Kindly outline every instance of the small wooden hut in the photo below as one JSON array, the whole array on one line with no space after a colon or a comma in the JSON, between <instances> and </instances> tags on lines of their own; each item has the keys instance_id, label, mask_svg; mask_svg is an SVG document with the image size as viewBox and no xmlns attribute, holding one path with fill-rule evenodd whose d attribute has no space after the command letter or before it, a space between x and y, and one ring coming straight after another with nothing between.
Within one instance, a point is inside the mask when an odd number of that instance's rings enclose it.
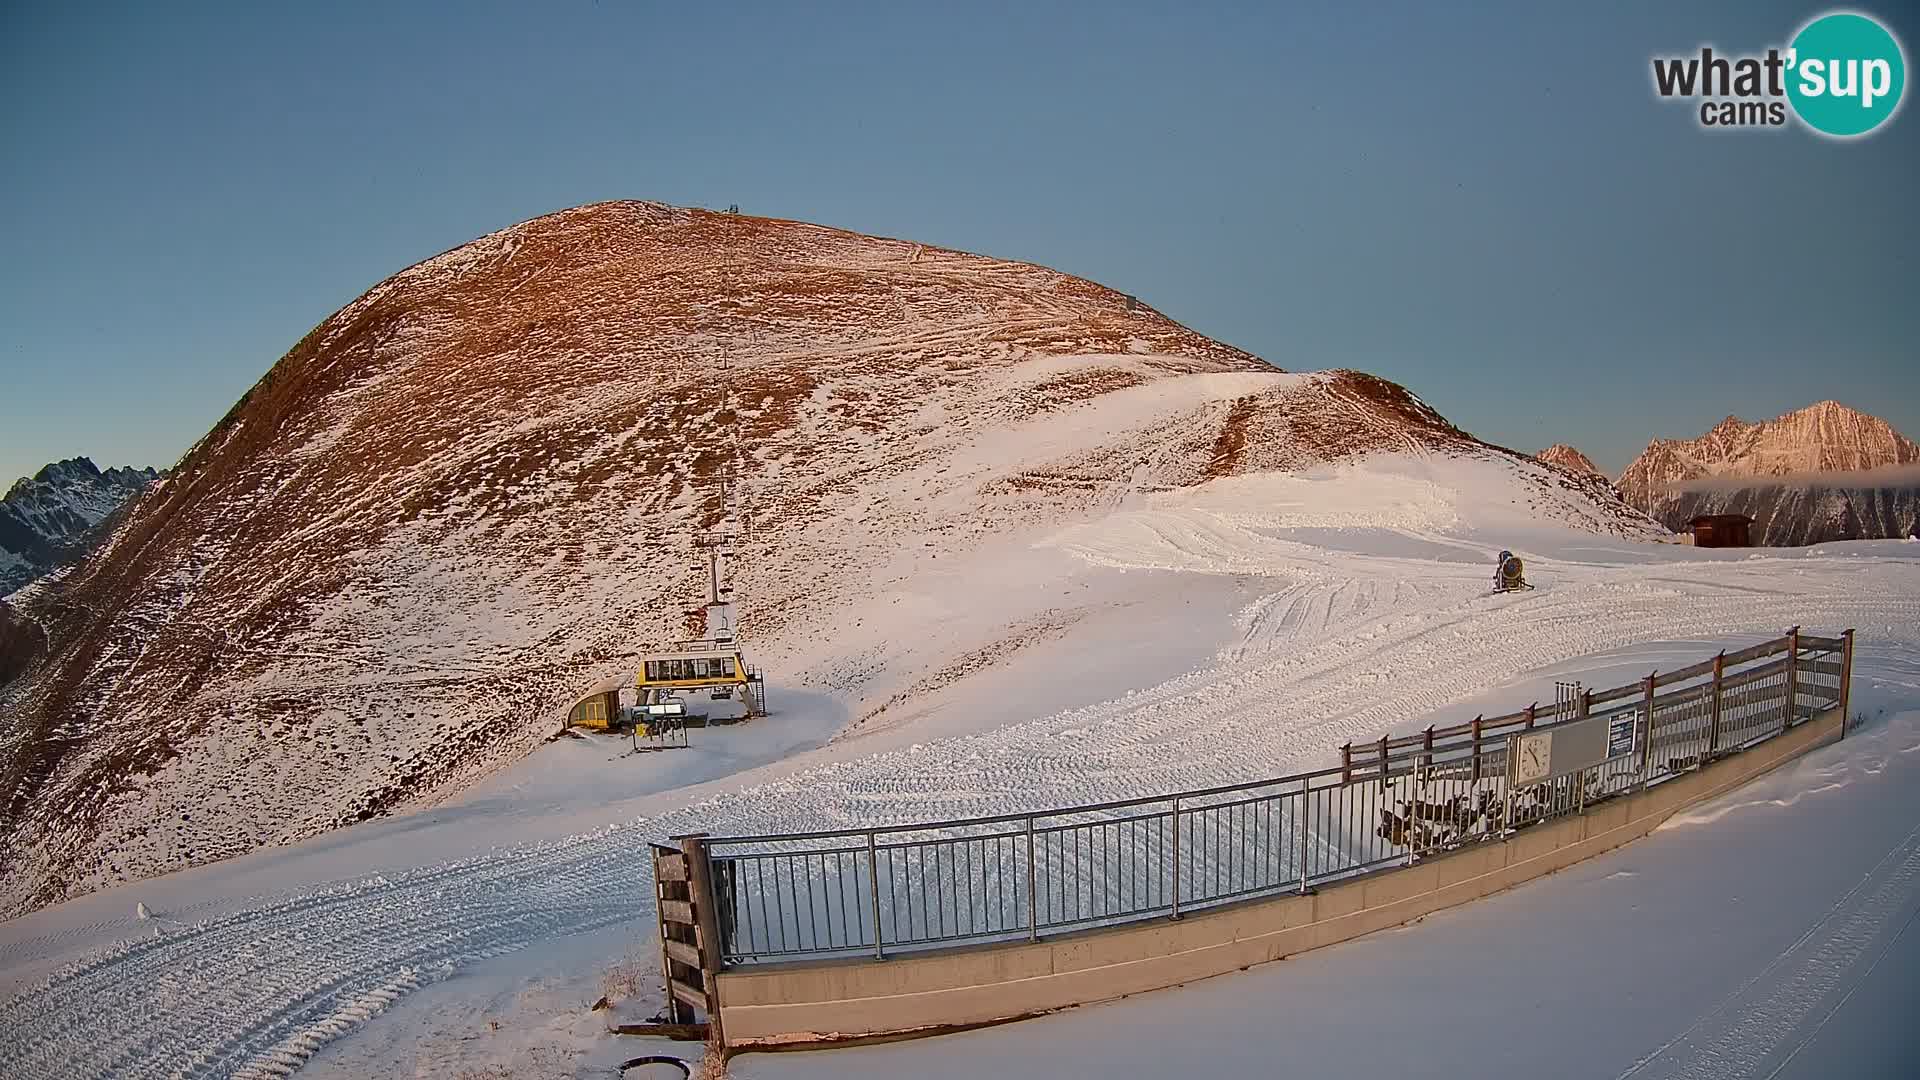
<instances>
[{"instance_id":1,"label":"small wooden hut","mask_svg":"<svg viewBox=\"0 0 1920 1080\"><path fill-rule=\"evenodd\" d=\"M1752 547L1750 531L1755 519L1746 515L1734 514L1697 515L1690 522L1694 545L1698 547Z\"/></svg>"}]
</instances>

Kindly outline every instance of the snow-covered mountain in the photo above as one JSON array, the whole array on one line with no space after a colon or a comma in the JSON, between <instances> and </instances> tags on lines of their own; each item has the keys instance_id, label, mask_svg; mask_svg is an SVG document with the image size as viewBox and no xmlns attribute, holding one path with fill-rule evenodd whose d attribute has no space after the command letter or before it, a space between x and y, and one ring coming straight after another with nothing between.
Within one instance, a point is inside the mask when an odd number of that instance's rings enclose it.
<instances>
[{"instance_id":1,"label":"snow-covered mountain","mask_svg":"<svg viewBox=\"0 0 1920 1080\"><path fill-rule=\"evenodd\" d=\"M1561 443L1557 443L1534 455L1540 460L1579 473L1599 477L1605 476L1593 462L1577 448Z\"/></svg>"},{"instance_id":2,"label":"snow-covered mountain","mask_svg":"<svg viewBox=\"0 0 1920 1080\"><path fill-rule=\"evenodd\" d=\"M1883 420L1829 400L1763 422L1751 423L1729 416L1704 435L1692 440L1654 440L1627 468L1617 484L1629 503L1664 519L1661 503L1687 482L1723 477L1784 477L1799 474L1851 472L1920 462L1920 448Z\"/></svg>"},{"instance_id":3,"label":"snow-covered mountain","mask_svg":"<svg viewBox=\"0 0 1920 1080\"><path fill-rule=\"evenodd\" d=\"M1743 514L1754 519L1752 538L1755 544L1775 546L1803 546L1837 540L1899 538L1920 535L1920 467L1898 467L1853 473L1828 474L1742 484L1728 481L1705 481L1684 485L1661 501L1658 507L1662 523L1678 531L1699 514Z\"/></svg>"},{"instance_id":4,"label":"snow-covered mountain","mask_svg":"<svg viewBox=\"0 0 1920 1080\"><path fill-rule=\"evenodd\" d=\"M101 470L85 456L48 464L31 477L20 478L0 501L0 596L12 592L48 570L83 553L89 538L102 521L159 477L159 469L123 467Z\"/></svg>"},{"instance_id":5,"label":"snow-covered mountain","mask_svg":"<svg viewBox=\"0 0 1920 1080\"><path fill-rule=\"evenodd\" d=\"M967 677L1069 627L1086 613L992 578L991 546L1023 551L1078 523L1242 473L1320 468L1377 453L1475 460L1477 496L1560 526L1633 537L1658 531L1607 486L1473 440L1398 385L1353 371L1292 374L1180 326L1127 296L1053 270L795 223L624 201L566 210L500 231L398 273L324 321L283 357L72 574L16 598L52 639L47 658L1 692L6 910L315 833L447 793L537 746L589 688L631 672L642 647L673 640L704 583L694 539L716 525L734 531L742 637L776 689L832 695L857 719ZM921 587L964 568L999 621L965 629ZM1405 505L1447 506L1428 481L1407 480Z\"/></svg>"}]
</instances>

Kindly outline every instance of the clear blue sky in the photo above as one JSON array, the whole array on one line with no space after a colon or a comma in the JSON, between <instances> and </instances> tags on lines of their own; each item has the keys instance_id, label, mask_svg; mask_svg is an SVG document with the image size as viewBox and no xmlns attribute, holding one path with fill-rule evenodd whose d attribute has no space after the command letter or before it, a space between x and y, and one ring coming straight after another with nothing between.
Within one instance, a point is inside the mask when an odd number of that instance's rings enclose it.
<instances>
[{"instance_id":1,"label":"clear blue sky","mask_svg":"<svg viewBox=\"0 0 1920 1080\"><path fill-rule=\"evenodd\" d=\"M1829 396L1872 410L1920 438L1920 114L1911 103L1876 137L1845 145L1793 131L1717 136L1701 132L1686 107L1652 99L1650 55L1779 45L1822 4L1267 5L535 4L6 4L0 23L0 479L79 452L106 463L169 464L307 329L394 270L489 231L564 206L623 196L744 209L1044 263L1137 294L1181 321L1290 369L1354 366L1399 380L1475 434L1528 450L1564 438L1616 470L1652 436L1696 435L1728 412L1759 419ZM1920 56L1920 15L1905 5L1870 6Z\"/></svg>"}]
</instances>

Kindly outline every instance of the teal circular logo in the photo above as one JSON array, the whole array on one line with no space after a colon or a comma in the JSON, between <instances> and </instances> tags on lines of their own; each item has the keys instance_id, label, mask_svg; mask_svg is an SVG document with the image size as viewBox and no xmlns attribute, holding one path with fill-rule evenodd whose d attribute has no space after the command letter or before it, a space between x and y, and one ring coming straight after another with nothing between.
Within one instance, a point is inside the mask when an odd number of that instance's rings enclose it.
<instances>
[{"instance_id":1,"label":"teal circular logo","mask_svg":"<svg viewBox=\"0 0 1920 1080\"><path fill-rule=\"evenodd\" d=\"M1852 13L1834 13L1817 18L1802 28L1792 42L1788 56L1788 97L1796 114L1813 129L1830 136L1849 137L1866 134L1885 122L1897 110L1904 88L1905 65L1903 51L1893 35L1871 17Z\"/></svg>"}]
</instances>

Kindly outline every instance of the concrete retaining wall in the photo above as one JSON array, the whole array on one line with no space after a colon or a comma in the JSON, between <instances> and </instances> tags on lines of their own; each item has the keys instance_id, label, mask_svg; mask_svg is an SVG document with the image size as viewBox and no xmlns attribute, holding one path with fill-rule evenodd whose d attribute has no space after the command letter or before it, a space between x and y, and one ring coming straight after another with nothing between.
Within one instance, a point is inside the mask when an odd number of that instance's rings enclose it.
<instances>
[{"instance_id":1,"label":"concrete retaining wall","mask_svg":"<svg viewBox=\"0 0 1920 1080\"><path fill-rule=\"evenodd\" d=\"M865 1036L900 1035L1004 1020L1181 984L1349 939L1506 889L1638 839L1684 807L1727 791L1842 734L1842 712L1838 707L1819 714L1790 733L1643 792L1602 802L1585 813L1530 827L1511 837L1325 887L1315 895L1270 898L1186 916L1018 943L899 955L882 960L850 959L746 968L720 973L717 986L725 1037L729 1046L797 1043Z\"/></svg>"}]
</instances>

